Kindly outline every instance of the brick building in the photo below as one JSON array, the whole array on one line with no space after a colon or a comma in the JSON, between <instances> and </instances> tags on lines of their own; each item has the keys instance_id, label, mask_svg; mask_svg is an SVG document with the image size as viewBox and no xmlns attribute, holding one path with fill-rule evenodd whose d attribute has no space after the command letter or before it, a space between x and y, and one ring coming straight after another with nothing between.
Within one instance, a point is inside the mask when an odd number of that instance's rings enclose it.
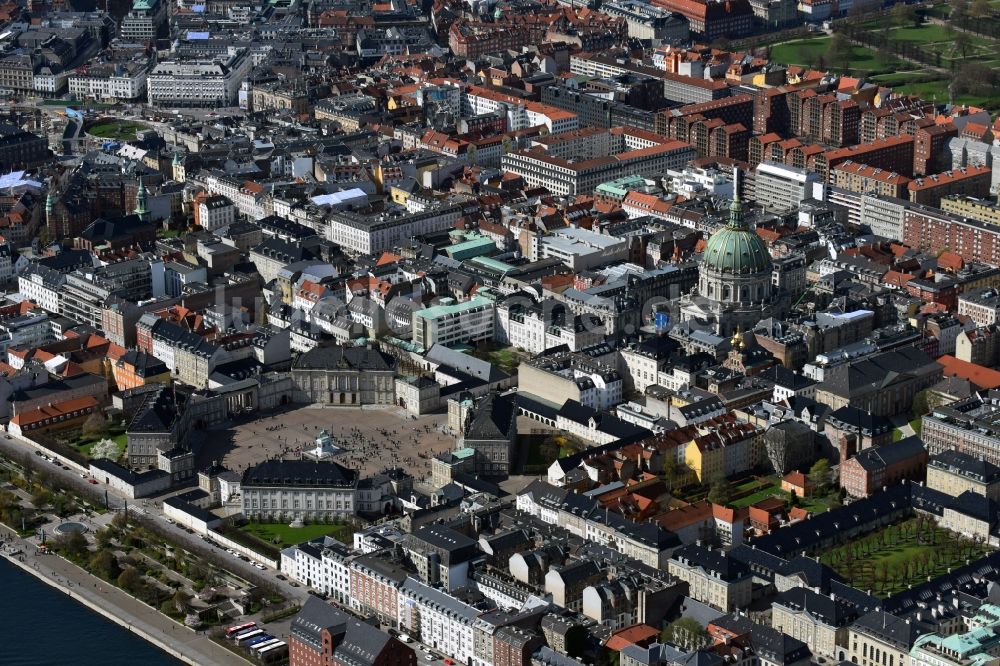
<instances>
[{"instance_id":1,"label":"brick building","mask_svg":"<svg viewBox=\"0 0 1000 666\"><path fill-rule=\"evenodd\" d=\"M738 37L749 33L752 28L753 10L749 0L656 0L652 3L669 11L678 13L688 18L691 33L700 36L708 43L722 37L729 38Z\"/></svg>"},{"instance_id":2,"label":"brick building","mask_svg":"<svg viewBox=\"0 0 1000 666\"><path fill-rule=\"evenodd\" d=\"M292 622L288 639L289 651L289 666L416 666L418 661L417 655L412 648L374 626L339 610L317 597L310 595Z\"/></svg>"},{"instance_id":3,"label":"brick building","mask_svg":"<svg viewBox=\"0 0 1000 666\"><path fill-rule=\"evenodd\" d=\"M919 437L912 436L890 444L865 449L841 464L839 472L839 484L854 498L865 497L886 487L898 484L903 480L922 481L926 474L928 455L927 450Z\"/></svg>"},{"instance_id":4,"label":"brick building","mask_svg":"<svg viewBox=\"0 0 1000 666\"><path fill-rule=\"evenodd\" d=\"M951 155L947 148L948 141L957 136L959 130L951 123L939 125L933 125L919 128L914 131L914 150L913 171L914 175L924 175L937 173L951 167Z\"/></svg>"},{"instance_id":5,"label":"brick building","mask_svg":"<svg viewBox=\"0 0 1000 666\"><path fill-rule=\"evenodd\" d=\"M1000 227L969 219L956 216L937 209L913 204L904 211L903 220L902 241L911 248L936 251L946 247L967 262L976 260L1000 266Z\"/></svg>"},{"instance_id":6,"label":"brick building","mask_svg":"<svg viewBox=\"0 0 1000 666\"><path fill-rule=\"evenodd\" d=\"M975 197L987 197L990 192L992 177L992 168L987 166L968 166L915 179L907 184L908 198L913 202L930 206L938 207L945 196L956 195Z\"/></svg>"},{"instance_id":7,"label":"brick building","mask_svg":"<svg viewBox=\"0 0 1000 666\"><path fill-rule=\"evenodd\" d=\"M831 169L843 162L850 161L866 164L872 167L894 172L908 177L912 176L914 159L914 138L910 136L894 136L867 143L830 150L815 158L815 170L825 179L829 179Z\"/></svg>"}]
</instances>

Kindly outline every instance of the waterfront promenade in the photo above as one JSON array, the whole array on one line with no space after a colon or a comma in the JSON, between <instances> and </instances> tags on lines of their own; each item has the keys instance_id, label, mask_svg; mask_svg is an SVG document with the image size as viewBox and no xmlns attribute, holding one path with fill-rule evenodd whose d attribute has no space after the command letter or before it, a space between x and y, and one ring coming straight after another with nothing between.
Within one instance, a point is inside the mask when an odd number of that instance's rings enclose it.
<instances>
[{"instance_id":1,"label":"waterfront promenade","mask_svg":"<svg viewBox=\"0 0 1000 666\"><path fill-rule=\"evenodd\" d=\"M177 623L117 588L103 581L57 555L36 554L36 544L21 538L5 526L0 525L0 532L4 540L2 547L3 556L24 570L157 646L178 659L197 666L247 666L248 662L215 643L206 635L195 632ZM21 550L19 556L10 554Z\"/></svg>"}]
</instances>

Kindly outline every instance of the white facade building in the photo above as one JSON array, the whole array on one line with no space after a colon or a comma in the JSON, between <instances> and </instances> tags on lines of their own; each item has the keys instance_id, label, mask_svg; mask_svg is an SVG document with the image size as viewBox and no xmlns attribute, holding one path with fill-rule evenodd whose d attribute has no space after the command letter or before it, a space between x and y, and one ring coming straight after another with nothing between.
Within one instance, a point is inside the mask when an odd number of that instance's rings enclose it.
<instances>
[{"instance_id":1,"label":"white facade building","mask_svg":"<svg viewBox=\"0 0 1000 666\"><path fill-rule=\"evenodd\" d=\"M812 196L813 184L821 181L817 173L786 165L765 161L756 166L755 201L770 211L781 211L797 209L802 201Z\"/></svg>"},{"instance_id":2,"label":"white facade building","mask_svg":"<svg viewBox=\"0 0 1000 666\"><path fill-rule=\"evenodd\" d=\"M237 105L239 87L254 63L247 49L235 49L215 60L174 60L161 62L154 67L147 80L149 104L156 106L179 107L224 107Z\"/></svg>"},{"instance_id":3,"label":"white facade building","mask_svg":"<svg viewBox=\"0 0 1000 666\"><path fill-rule=\"evenodd\" d=\"M145 95L149 68L145 63L131 63L127 66L112 68L85 67L77 70L69 76L69 91L79 99L91 98L102 101L107 100L135 100Z\"/></svg>"},{"instance_id":4,"label":"white facade building","mask_svg":"<svg viewBox=\"0 0 1000 666\"><path fill-rule=\"evenodd\" d=\"M326 231L327 239L342 246L345 250L361 254L368 254L391 249L417 235L450 229L462 214L462 207L457 204L438 204L419 211L406 211L402 209L381 213L377 215L364 215L349 211L338 212L329 216Z\"/></svg>"},{"instance_id":5,"label":"white facade building","mask_svg":"<svg viewBox=\"0 0 1000 666\"><path fill-rule=\"evenodd\" d=\"M18 277L18 291L41 308L52 313L59 313L59 297L62 285L65 284L65 275L43 267L34 267L29 273Z\"/></svg>"},{"instance_id":6,"label":"white facade building","mask_svg":"<svg viewBox=\"0 0 1000 666\"><path fill-rule=\"evenodd\" d=\"M494 334L494 302L486 298L477 296L467 301L456 303L451 299L442 299L441 304L422 310L413 312L413 342L425 349L429 349L436 344L450 345L458 343L477 342L492 339Z\"/></svg>"}]
</instances>

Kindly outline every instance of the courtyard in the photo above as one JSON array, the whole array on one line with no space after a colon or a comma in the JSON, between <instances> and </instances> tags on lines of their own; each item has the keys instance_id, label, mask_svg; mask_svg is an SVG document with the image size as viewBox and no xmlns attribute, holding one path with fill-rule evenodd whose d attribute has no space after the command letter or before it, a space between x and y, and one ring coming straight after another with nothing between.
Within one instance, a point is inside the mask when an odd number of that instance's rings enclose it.
<instances>
[{"instance_id":1,"label":"courtyard","mask_svg":"<svg viewBox=\"0 0 1000 666\"><path fill-rule=\"evenodd\" d=\"M455 436L446 432L447 415L443 413L414 417L398 407L376 408L294 406L288 409L248 419L243 419L199 432L200 438L198 468L217 462L239 473L258 463L271 458L298 459L302 451L314 448L314 440L325 429L343 451L331 460L357 471L363 479L391 467L401 467L414 476L416 483L429 481L431 474L430 463L431 457L454 449Z\"/></svg>"},{"instance_id":2,"label":"courtyard","mask_svg":"<svg viewBox=\"0 0 1000 666\"><path fill-rule=\"evenodd\" d=\"M266 542L280 546L294 545L315 539L324 536L330 536L344 543L349 544L353 542L354 526L345 523L335 524L312 524L295 527L279 523L260 523L252 522L239 528L243 531L249 533Z\"/></svg>"},{"instance_id":3,"label":"courtyard","mask_svg":"<svg viewBox=\"0 0 1000 666\"><path fill-rule=\"evenodd\" d=\"M968 559L975 560L992 550L983 544L966 539L937 526L934 520L918 516L886 527L820 554L820 561L830 566L845 578L855 588L872 591L875 595L888 596L905 589L915 580L924 580L942 575L952 568L964 565Z\"/></svg>"}]
</instances>

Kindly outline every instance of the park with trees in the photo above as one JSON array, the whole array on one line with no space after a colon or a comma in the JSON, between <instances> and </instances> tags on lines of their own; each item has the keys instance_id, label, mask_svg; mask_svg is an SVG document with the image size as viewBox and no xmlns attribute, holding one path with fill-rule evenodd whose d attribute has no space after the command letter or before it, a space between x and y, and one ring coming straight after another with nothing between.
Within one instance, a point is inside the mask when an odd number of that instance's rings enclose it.
<instances>
[{"instance_id":1,"label":"park with trees","mask_svg":"<svg viewBox=\"0 0 1000 666\"><path fill-rule=\"evenodd\" d=\"M924 580L944 574L951 568L963 565L969 560L976 560L991 550L982 542L964 538L938 526L935 520L921 513L900 522L890 525L817 554L821 562L828 565L845 578L852 586L882 596L888 596L907 588L914 580Z\"/></svg>"}]
</instances>

